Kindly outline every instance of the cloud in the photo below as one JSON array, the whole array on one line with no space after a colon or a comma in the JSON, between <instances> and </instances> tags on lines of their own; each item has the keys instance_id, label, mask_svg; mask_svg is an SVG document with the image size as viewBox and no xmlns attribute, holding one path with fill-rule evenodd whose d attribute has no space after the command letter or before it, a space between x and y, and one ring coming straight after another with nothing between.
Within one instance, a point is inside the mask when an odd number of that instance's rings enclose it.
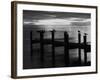
<instances>
[{"instance_id":1,"label":"cloud","mask_svg":"<svg viewBox=\"0 0 100 80\"><path fill-rule=\"evenodd\" d=\"M43 20L39 20L36 22L32 22L36 25L70 25L70 21L65 19L47 19Z\"/></svg>"},{"instance_id":2,"label":"cloud","mask_svg":"<svg viewBox=\"0 0 100 80\"><path fill-rule=\"evenodd\" d=\"M79 18L73 17L68 20L73 21L83 21L87 19L83 18Z\"/></svg>"},{"instance_id":3,"label":"cloud","mask_svg":"<svg viewBox=\"0 0 100 80\"><path fill-rule=\"evenodd\" d=\"M75 26L89 26L90 24L90 22L72 22L72 24L70 25Z\"/></svg>"},{"instance_id":4,"label":"cloud","mask_svg":"<svg viewBox=\"0 0 100 80\"><path fill-rule=\"evenodd\" d=\"M90 26L91 24L91 23L90 19L85 19L82 21L75 21L71 22L71 26Z\"/></svg>"},{"instance_id":5,"label":"cloud","mask_svg":"<svg viewBox=\"0 0 100 80\"><path fill-rule=\"evenodd\" d=\"M33 20L24 20L24 24L27 25L42 25L42 27L45 26L47 26L51 28L52 24L54 27L54 25L59 28L62 26L67 26L65 27L70 26L90 26L91 24L91 19L81 18L72 17L70 18L57 18L47 19Z\"/></svg>"}]
</instances>

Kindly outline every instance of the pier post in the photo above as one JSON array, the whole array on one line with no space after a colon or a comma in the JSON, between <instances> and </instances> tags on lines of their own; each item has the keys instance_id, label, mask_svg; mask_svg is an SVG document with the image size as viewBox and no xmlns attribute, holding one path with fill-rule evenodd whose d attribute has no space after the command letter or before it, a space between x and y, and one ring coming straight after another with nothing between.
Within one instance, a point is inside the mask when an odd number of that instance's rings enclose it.
<instances>
[{"instance_id":1,"label":"pier post","mask_svg":"<svg viewBox=\"0 0 100 80\"><path fill-rule=\"evenodd\" d=\"M84 63L86 66L87 62L87 56L86 47L87 43L86 45L87 41L87 34L85 32L84 37Z\"/></svg>"},{"instance_id":2,"label":"pier post","mask_svg":"<svg viewBox=\"0 0 100 80\"><path fill-rule=\"evenodd\" d=\"M55 35L55 30L52 30L51 33L52 37L51 41L52 39L52 65L54 68L55 64L55 45L54 41L55 37L54 39Z\"/></svg>"},{"instance_id":3,"label":"pier post","mask_svg":"<svg viewBox=\"0 0 100 80\"><path fill-rule=\"evenodd\" d=\"M79 30L78 33L78 53L79 57L78 60L80 66L81 64L81 45L80 47L81 43L81 34Z\"/></svg>"},{"instance_id":4,"label":"pier post","mask_svg":"<svg viewBox=\"0 0 100 80\"><path fill-rule=\"evenodd\" d=\"M69 36L67 32L65 30L64 35L64 55L65 65L68 66L69 64Z\"/></svg>"},{"instance_id":5,"label":"pier post","mask_svg":"<svg viewBox=\"0 0 100 80\"><path fill-rule=\"evenodd\" d=\"M41 65L43 68L44 64L44 32L46 31L42 30L37 32L41 33L40 34L40 57Z\"/></svg>"},{"instance_id":6,"label":"pier post","mask_svg":"<svg viewBox=\"0 0 100 80\"><path fill-rule=\"evenodd\" d=\"M32 59L33 54L32 43L32 31L30 31L30 51L31 61Z\"/></svg>"}]
</instances>

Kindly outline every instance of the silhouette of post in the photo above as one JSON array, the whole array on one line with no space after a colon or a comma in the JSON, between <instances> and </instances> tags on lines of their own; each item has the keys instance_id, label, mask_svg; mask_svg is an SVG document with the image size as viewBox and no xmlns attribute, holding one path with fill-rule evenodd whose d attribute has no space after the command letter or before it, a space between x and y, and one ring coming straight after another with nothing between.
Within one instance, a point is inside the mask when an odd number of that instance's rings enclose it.
<instances>
[{"instance_id":1,"label":"silhouette of post","mask_svg":"<svg viewBox=\"0 0 100 80\"><path fill-rule=\"evenodd\" d=\"M67 32L65 30L64 35L64 55L65 65L68 66L69 64L69 36Z\"/></svg>"},{"instance_id":2,"label":"silhouette of post","mask_svg":"<svg viewBox=\"0 0 100 80\"><path fill-rule=\"evenodd\" d=\"M30 52L31 60L33 55L32 43L32 31L30 31Z\"/></svg>"},{"instance_id":3,"label":"silhouette of post","mask_svg":"<svg viewBox=\"0 0 100 80\"><path fill-rule=\"evenodd\" d=\"M87 41L87 34L85 32L84 37L84 63L86 66L87 62L87 56L86 47L87 43L86 45Z\"/></svg>"},{"instance_id":4,"label":"silhouette of post","mask_svg":"<svg viewBox=\"0 0 100 80\"><path fill-rule=\"evenodd\" d=\"M51 33L52 37L51 41L52 39L52 65L54 68L55 64L55 45L54 40L55 34L55 30L52 30Z\"/></svg>"},{"instance_id":5,"label":"silhouette of post","mask_svg":"<svg viewBox=\"0 0 100 80\"><path fill-rule=\"evenodd\" d=\"M44 62L44 32L46 32L42 30L37 32L41 33L40 34L40 57L41 65L43 68Z\"/></svg>"},{"instance_id":6,"label":"silhouette of post","mask_svg":"<svg viewBox=\"0 0 100 80\"><path fill-rule=\"evenodd\" d=\"M78 32L78 46L79 44L78 49L78 54L79 56L78 61L81 66L81 45L80 47L81 43L81 34L79 30Z\"/></svg>"}]
</instances>

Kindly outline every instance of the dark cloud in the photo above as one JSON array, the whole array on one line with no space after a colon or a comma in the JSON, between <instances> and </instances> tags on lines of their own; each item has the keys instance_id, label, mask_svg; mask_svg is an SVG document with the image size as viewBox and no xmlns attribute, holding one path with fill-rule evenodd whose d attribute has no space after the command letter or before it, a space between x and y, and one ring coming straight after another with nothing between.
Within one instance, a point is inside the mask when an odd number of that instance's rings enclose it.
<instances>
[{"instance_id":1,"label":"dark cloud","mask_svg":"<svg viewBox=\"0 0 100 80\"><path fill-rule=\"evenodd\" d=\"M27 10L23 10L23 18L27 20L36 20L45 19L49 19L60 18L58 19L69 18L73 17L80 18L90 18L91 17L89 13L79 13L65 12L59 12L45 11L33 11Z\"/></svg>"}]
</instances>

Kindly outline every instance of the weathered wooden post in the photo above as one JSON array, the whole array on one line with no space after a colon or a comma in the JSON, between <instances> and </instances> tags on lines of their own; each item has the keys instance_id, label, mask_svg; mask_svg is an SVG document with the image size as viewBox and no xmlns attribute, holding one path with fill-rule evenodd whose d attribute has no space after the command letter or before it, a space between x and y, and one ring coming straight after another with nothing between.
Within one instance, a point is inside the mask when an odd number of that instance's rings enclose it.
<instances>
[{"instance_id":1,"label":"weathered wooden post","mask_svg":"<svg viewBox=\"0 0 100 80\"><path fill-rule=\"evenodd\" d=\"M81 64L81 34L79 30L78 32L78 53L79 57L78 60L80 66Z\"/></svg>"},{"instance_id":2,"label":"weathered wooden post","mask_svg":"<svg viewBox=\"0 0 100 80\"><path fill-rule=\"evenodd\" d=\"M54 39L55 35L55 30L52 30L51 33L52 37L51 41L52 39L52 65L54 68L55 64L55 45L54 41L55 37Z\"/></svg>"},{"instance_id":3,"label":"weathered wooden post","mask_svg":"<svg viewBox=\"0 0 100 80\"><path fill-rule=\"evenodd\" d=\"M32 31L30 31L30 51L31 61L32 59L33 54L32 43Z\"/></svg>"},{"instance_id":4,"label":"weathered wooden post","mask_svg":"<svg viewBox=\"0 0 100 80\"><path fill-rule=\"evenodd\" d=\"M67 32L65 30L64 35L64 55L65 65L68 66L70 61L69 58L69 36Z\"/></svg>"},{"instance_id":5,"label":"weathered wooden post","mask_svg":"<svg viewBox=\"0 0 100 80\"><path fill-rule=\"evenodd\" d=\"M38 31L40 34L40 57L41 65L43 68L44 62L44 32L46 31L43 30Z\"/></svg>"},{"instance_id":6,"label":"weathered wooden post","mask_svg":"<svg viewBox=\"0 0 100 80\"><path fill-rule=\"evenodd\" d=\"M84 37L84 63L86 66L87 62L87 54L86 50L87 42L87 34L85 32Z\"/></svg>"}]
</instances>

